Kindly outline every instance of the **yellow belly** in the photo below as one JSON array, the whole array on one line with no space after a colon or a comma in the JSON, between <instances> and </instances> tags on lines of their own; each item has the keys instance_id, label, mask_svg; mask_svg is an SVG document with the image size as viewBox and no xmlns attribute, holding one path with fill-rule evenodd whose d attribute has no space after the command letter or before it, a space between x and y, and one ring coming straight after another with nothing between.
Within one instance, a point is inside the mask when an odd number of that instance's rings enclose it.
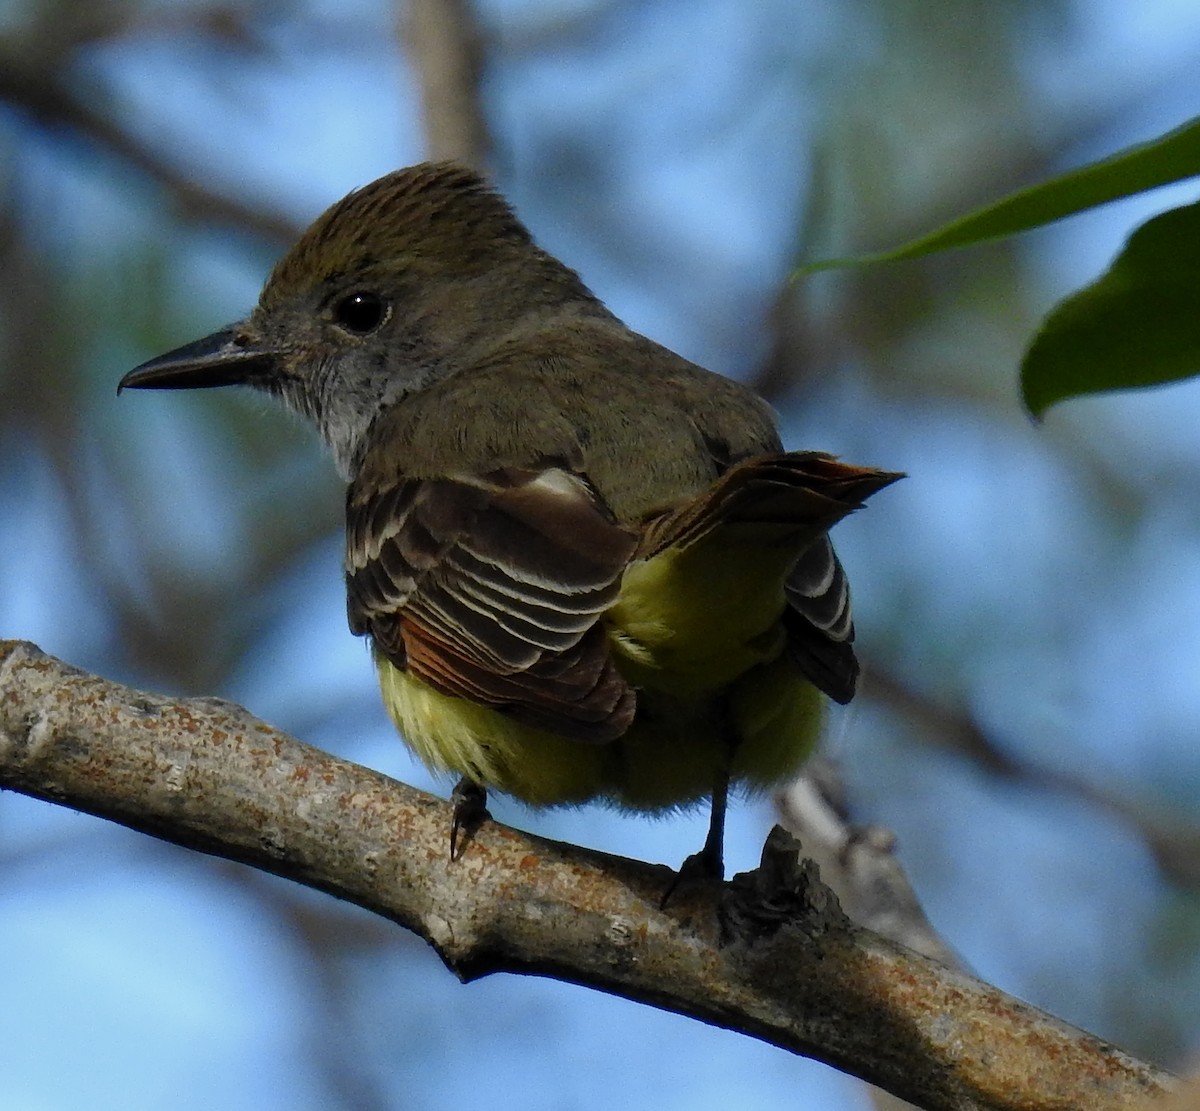
<instances>
[{"instance_id":1,"label":"yellow belly","mask_svg":"<svg viewBox=\"0 0 1200 1111\"><path fill-rule=\"evenodd\" d=\"M588 745L519 723L494 709L437 692L423 682L398 669L382 657L376 657L383 700L396 727L419 758L434 772L468 776L482 785L510 794L536 807L581 802L597 797L602 792L609 745Z\"/></svg>"},{"instance_id":2,"label":"yellow belly","mask_svg":"<svg viewBox=\"0 0 1200 1111\"><path fill-rule=\"evenodd\" d=\"M649 692L643 694L644 709L624 736L607 745L585 744L515 722L498 711L440 693L381 659L378 671L385 702L394 723L421 760L434 772L462 775L538 807L601 800L632 811L659 811L685 806L710 795L719 769L725 764L725 741L717 725L718 713L713 704L687 704ZM794 775L815 746L821 718L821 695L799 675L790 661L782 659L748 673L730 691L731 721L740 739L732 766L734 783L752 792L768 789Z\"/></svg>"},{"instance_id":3,"label":"yellow belly","mask_svg":"<svg viewBox=\"0 0 1200 1111\"><path fill-rule=\"evenodd\" d=\"M785 654L783 581L796 552L766 543L729 544L727 535L719 551L703 542L683 551L670 549L625 571L620 599L605 616L616 663L639 691L639 715L623 737L606 745L585 744L518 723L495 710L439 693L379 657L377 661L384 702L399 731L430 770L463 775L537 807L603 799L623 808L653 811L686 805L708 796L727 756L718 704L725 700L738 743L733 763L733 780L751 790L763 790L792 776L811 752L819 731L823 698Z\"/></svg>"}]
</instances>

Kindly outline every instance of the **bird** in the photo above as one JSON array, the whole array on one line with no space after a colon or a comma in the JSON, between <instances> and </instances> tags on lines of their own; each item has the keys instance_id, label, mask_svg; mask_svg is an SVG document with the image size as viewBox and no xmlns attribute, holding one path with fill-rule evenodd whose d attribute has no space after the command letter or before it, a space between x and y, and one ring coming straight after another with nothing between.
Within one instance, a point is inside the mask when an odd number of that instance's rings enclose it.
<instances>
[{"instance_id":1,"label":"bird","mask_svg":"<svg viewBox=\"0 0 1200 1111\"><path fill-rule=\"evenodd\" d=\"M141 364L123 377L117 389L181 389L244 385L273 396L314 423L347 484L345 572L349 629L369 639L384 705L402 738L433 773L456 775L449 858L460 858L493 790L538 808L600 801L627 811L667 813L711 800L708 835L679 875L723 878L724 823L731 786L759 793L793 777L817 743L825 698L844 704L854 695L859 673L847 577L828 538L831 527L901 475L843 463L824 451L784 451L773 409L746 386L695 364L623 324L568 266L542 248L489 180L464 165L443 161L402 168L352 192L320 215L274 267L246 319Z\"/></svg>"}]
</instances>

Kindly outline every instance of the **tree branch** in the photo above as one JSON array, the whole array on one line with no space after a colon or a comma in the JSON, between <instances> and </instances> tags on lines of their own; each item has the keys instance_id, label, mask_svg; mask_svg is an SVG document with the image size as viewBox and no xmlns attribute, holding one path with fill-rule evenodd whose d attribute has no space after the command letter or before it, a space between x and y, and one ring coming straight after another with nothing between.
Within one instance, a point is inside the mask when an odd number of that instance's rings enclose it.
<instances>
[{"instance_id":1,"label":"tree branch","mask_svg":"<svg viewBox=\"0 0 1200 1111\"><path fill-rule=\"evenodd\" d=\"M172 700L131 690L63 664L26 642L0 641L0 786L89 812L182 845L252 865L354 902L420 934L464 982L499 970L552 976L688 1015L829 1063L930 1109L1115 1110L1170 1086L1170 1076L1002 993L850 924L811 866L773 836L760 869L724 885L692 886L660 909L668 869L529 836L492 822L485 823L457 862L447 860L448 807L442 801L298 742L230 704L212 699Z\"/></svg>"}]
</instances>

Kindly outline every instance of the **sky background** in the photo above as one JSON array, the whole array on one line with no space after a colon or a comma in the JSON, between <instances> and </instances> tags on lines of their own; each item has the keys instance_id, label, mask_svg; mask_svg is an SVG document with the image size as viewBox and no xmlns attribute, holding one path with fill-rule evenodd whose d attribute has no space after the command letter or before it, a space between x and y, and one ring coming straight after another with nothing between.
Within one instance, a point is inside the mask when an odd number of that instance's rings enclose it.
<instances>
[{"instance_id":1,"label":"sky background","mask_svg":"<svg viewBox=\"0 0 1200 1111\"><path fill-rule=\"evenodd\" d=\"M842 766L856 820L886 824L934 926L980 976L1136 1053L1177 1068L1200 1048L1200 833L1200 500L1200 384L1068 403L1035 427L1019 407L1016 367L1040 317L1060 298L1098 274L1142 219L1197 195L1195 183L1132 200L1019 239L934 259L786 283L798 259L887 246L1011 189L1160 133L1200 113L1200 7L1191 2L1090 0L485 0L474 8L486 45L482 95L499 183L545 247L565 258L629 324L706 366L754 383L779 409L786 442L911 475L834 534L853 583L866 676L860 699L831 715L827 748ZM0 11L0 637L26 638L67 661L148 690L228 697L306 741L443 794L396 739L379 704L366 647L347 632L341 578L341 487L313 435L257 397L114 393L130 366L244 315L284 241L264 226L302 226L349 189L425 155L417 84L389 2L7 1ZM6 1110L451 1108L481 1101L506 1109L866 1107L858 1082L745 1038L568 985L504 975L462 988L419 940L352 907L243 868L176 849L90 817L7 793L0 797L0 1105ZM703 840L703 812L654 821L589 809L537 814L498 800L495 816L536 832L675 866ZM729 836L730 871L751 867L774 817L769 799L735 804ZM232 220L181 202L163 172L238 202L264 219ZM1010 761L1004 776L957 742L972 729Z\"/></svg>"}]
</instances>

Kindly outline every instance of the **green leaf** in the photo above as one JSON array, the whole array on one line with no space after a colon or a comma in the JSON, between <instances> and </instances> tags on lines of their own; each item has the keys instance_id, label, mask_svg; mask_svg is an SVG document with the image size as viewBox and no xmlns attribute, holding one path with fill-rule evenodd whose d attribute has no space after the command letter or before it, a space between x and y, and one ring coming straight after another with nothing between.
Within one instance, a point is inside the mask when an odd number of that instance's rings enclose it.
<instances>
[{"instance_id":1,"label":"green leaf","mask_svg":"<svg viewBox=\"0 0 1200 1111\"><path fill-rule=\"evenodd\" d=\"M1046 319L1022 361L1022 391L1026 406L1038 418L1050 405L1067 398L1113 389L1140 388L1175 381L1200 373L1200 207L1198 203L1165 212L1136 229L1108 271L1099 280L1060 303Z\"/></svg>"},{"instance_id":2,"label":"green leaf","mask_svg":"<svg viewBox=\"0 0 1200 1111\"><path fill-rule=\"evenodd\" d=\"M1018 233L1150 189L1200 175L1200 116L1155 140L1136 145L1103 160L1023 190L947 224L933 232L891 250L875 254L823 260L799 267L794 278L822 270L914 258Z\"/></svg>"}]
</instances>

